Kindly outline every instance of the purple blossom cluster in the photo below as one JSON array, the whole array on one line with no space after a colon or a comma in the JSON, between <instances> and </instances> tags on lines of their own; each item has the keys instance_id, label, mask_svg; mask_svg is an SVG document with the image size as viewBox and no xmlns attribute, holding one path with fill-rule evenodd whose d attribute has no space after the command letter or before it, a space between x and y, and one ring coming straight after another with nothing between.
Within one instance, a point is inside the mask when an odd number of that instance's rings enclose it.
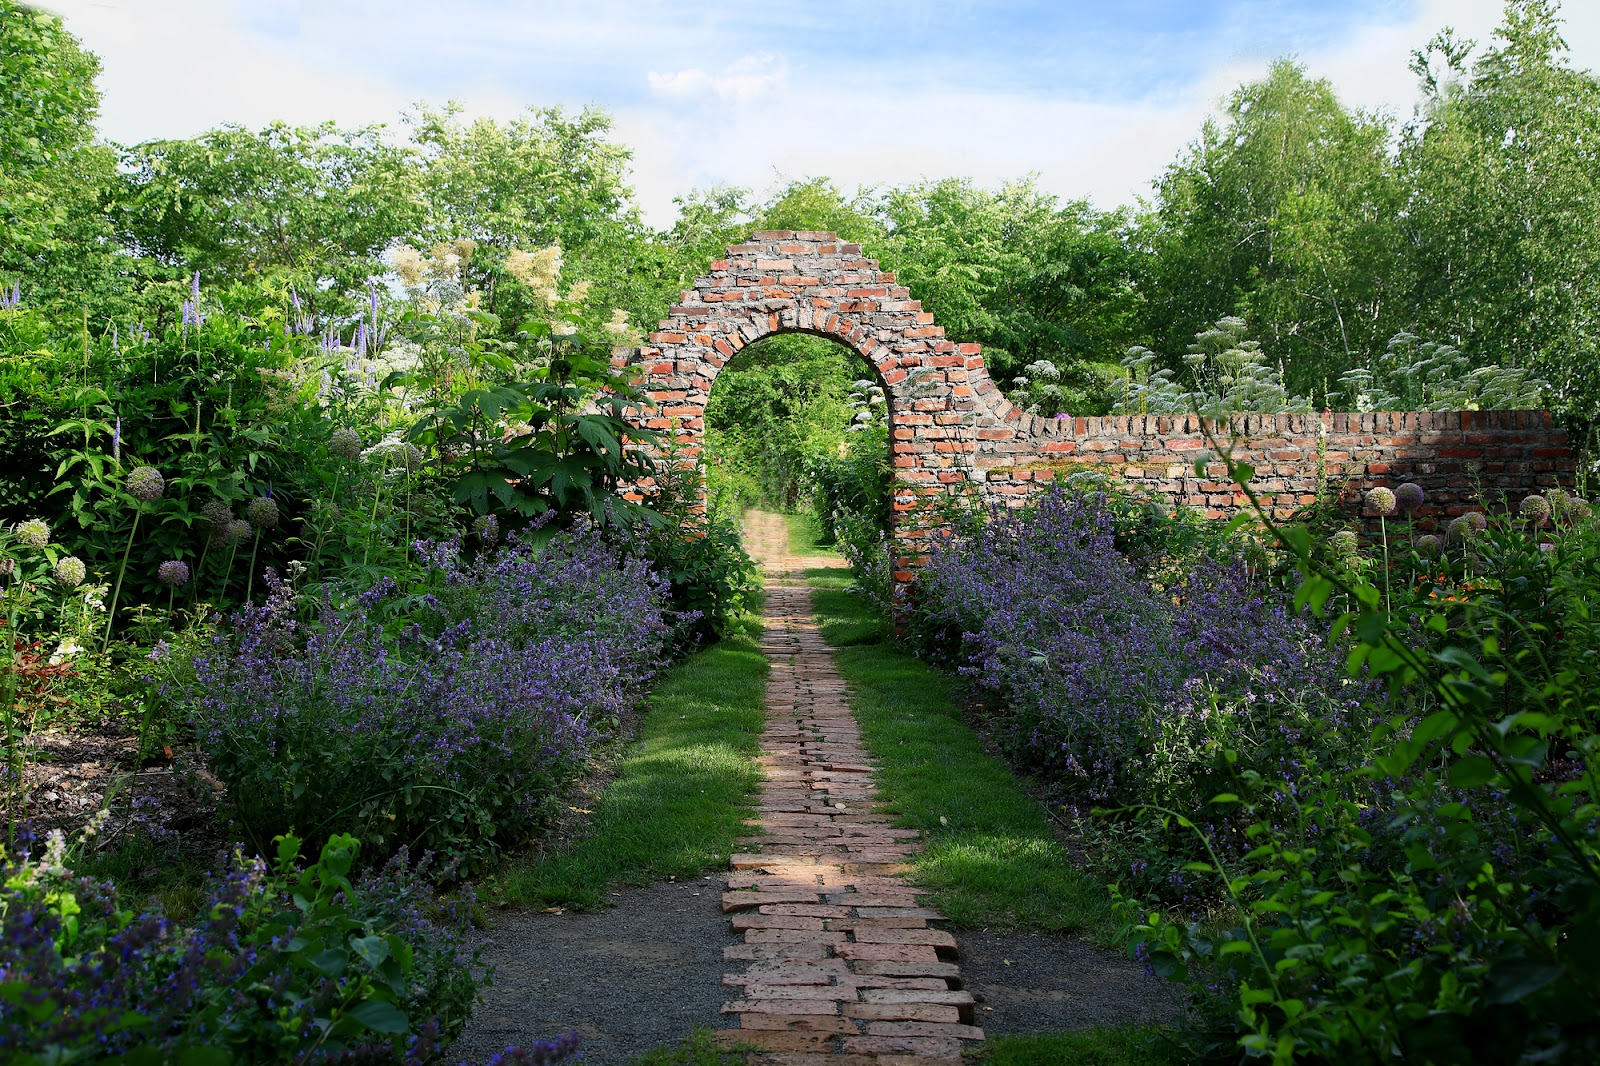
<instances>
[{"instance_id":1,"label":"purple blossom cluster","mask_svg":"<svg viewBox=\"0 0 1600 1066\"><path fill-rule=\"evenodd\" d=\"M482 978L465 943L463 915L441 907L423 879L398 860L353 883L324 859L304 873L287 863L274 872L261 860L235 856L232 868L213 882L208 900L192 923L177 923L156 912L133 911L113 883L77 875L58 831L39 858L0 856L0 988L0 1059L7 1061L197 1061L408 1064L436 1061L442 1044L463 1029ZM391 958L379 945L403 945L403 955ZM383 1003L371 1003L374 985L384 988ZM351 1028L351 1013L375 1024Z\"/></svg>"},{"instance_id":2,"label":"purple blossom cluster","mask_svg":"<svg viewBox=\"0 0 1600 1066\"><path fill-rule=\"evenodd\" d=\"M1193 813L1222 788L1207 783L1220 746L1258 753L1253 770L1276 777L1293 776L1297 753L1332 728L1361 715L1363 689L1348 682L1340 656L1278 588L1253 580L1246 559L1213 552L1181 562L1172 581L1156 584L1117 547L1124 513L1106 493L1057 490L1024 511L1002 511L936 550L921 579L925 625L958 639L964 673L1003 702L1003 741L1014 759L1052 783L1065 801L1079 805L1177 801Z\"/></svg>"},{"instance_id":3,"label":"purple blossom cluster","mask_svg":"<svg viewBox=\"0 0 1600 1066\"><path fill-rule=\"evenodd\" d=\"M591 531L560 535L541 548L521 538L495 553L464 560L459 542L417 544L429 570L416 586L403 588L386 578L344 604L329 595L309 605L275 577L265 604L246 607L219 629L212 647L193 661L193 678L181 694L192 724L243 825L258 841L290 829L317 840L334 831L354 833L372 853L424 848L472 864L485 860L500 843L524 837L537 827L561 786L579 769L591 743L640 698L666 642L665 591L641 563L622 559Z\"/></svg>"}]
</instances>

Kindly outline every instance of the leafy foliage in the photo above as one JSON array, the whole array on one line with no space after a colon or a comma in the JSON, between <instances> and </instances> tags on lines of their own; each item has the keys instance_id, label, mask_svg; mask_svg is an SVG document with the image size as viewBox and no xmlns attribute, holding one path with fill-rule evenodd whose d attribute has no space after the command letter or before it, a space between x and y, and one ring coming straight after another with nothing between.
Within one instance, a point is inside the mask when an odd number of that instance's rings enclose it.
<instances>
[{"instance_id":1,"label":"leafy foliage","mask_svg":"<svg viewBox=\"0 0 1600 1066\"><path fill-rule=\"evenodd\" d=\"M346 835L329 838L316 862L300 868L300 839L278 837L272 864L235 855L234 866L215 886L202 918L189 927L130 909L114 885L72 875L63 838L57 833L39 860L6 856L0 898L5 934L0 940L0 1045L9 1061L28 1064L110 1058L132 1063L427 1062L464 1027L482 977L462 943L462 930L429 916L431 896L401 863L358 882L350 878L360 844Z\"/></svg>"}]
</instances>

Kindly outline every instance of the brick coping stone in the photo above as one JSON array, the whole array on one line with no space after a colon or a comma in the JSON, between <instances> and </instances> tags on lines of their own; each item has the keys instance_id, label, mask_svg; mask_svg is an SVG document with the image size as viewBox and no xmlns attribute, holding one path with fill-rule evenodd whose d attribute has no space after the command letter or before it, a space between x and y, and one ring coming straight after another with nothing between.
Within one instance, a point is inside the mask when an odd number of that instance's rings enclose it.
<instances>
[{"instance_id":1,"label":"brick coping stone","mask_svg":"<svg viewBox=\"0 0 1600 1066\"><path fill-rule=\"evenodd\" d=\"M723 1008L733 1027L718 1034L723 1042L760 1047L750 1060L763 1066L959 1064L963 1048L980 1045L985 1035L974 1023L974 999L962 986L955 941L904 875L919 844L916 831L897 828L875 805L874 761L863 747L844 682L818 629L800 571L830 560L796 557L788 551L785 521L779 515L749 512L745 542L768 576L762 649L771 663L761 761L765 774L754 832L734 855L723 908L743 942L726 948L728 1001Z\"/></svg>"}]
</instances>

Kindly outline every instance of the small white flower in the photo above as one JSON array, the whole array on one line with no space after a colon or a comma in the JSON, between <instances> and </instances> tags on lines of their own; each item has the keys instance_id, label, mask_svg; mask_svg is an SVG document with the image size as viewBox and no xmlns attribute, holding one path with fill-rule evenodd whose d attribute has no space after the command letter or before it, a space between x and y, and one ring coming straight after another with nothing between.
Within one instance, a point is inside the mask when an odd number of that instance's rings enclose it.
<instances>
[{"instance_id":1,"label":"small white flower","mask_svg":"<svg viewBox=\"0 0 1600 1066\"><path fill-rule=\"evenodd\" d=\"M83 653L85 649L70 637L61 642L49 660L49 665L55 666Z\"/></svg>"}]
</instances>

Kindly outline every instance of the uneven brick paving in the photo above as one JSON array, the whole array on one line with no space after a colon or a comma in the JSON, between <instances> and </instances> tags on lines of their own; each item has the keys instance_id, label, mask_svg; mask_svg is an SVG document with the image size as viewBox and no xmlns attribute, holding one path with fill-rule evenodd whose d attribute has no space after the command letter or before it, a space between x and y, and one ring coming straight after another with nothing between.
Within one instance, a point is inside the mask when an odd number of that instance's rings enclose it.
<instances>
[{"instance_id":1,"label":"uneven brick paving","mask_svg":"<svg viewBox=\"0 0 1600 1066\"><path fill-rule=\"evenodd\" d=\"M783 517L752 511L747 518L746 544L768 575L763 650L772 664L762 762L767 776L759 802L759 830L736 855L723 906L744 942L724 949L731 1000L722 1009L737 1026L722 1038L761 1047L758 1061L780 1066L959 1063L962 1046L975 1046L985 1034L973 1024L974 997L963 989L952 935L938 926L942 915L918 903L921 891L905 881L906 859L918 849L916 830L894 828L874 807L873 763L864 749L831 653L817 629L799 570L830 560L797 558L789 552Z\"/></svg>"}]
</instances>

